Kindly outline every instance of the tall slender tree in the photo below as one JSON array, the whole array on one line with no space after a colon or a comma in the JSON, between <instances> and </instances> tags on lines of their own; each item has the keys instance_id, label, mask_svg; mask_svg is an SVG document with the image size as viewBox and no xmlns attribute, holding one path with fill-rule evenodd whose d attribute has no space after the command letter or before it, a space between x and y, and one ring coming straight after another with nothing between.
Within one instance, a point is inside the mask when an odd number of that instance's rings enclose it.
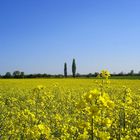
<instances>
[{"instance_id":1,"label":"tall slender tree","mask_svg":"<svg viewBox=\"0 0 140 140\"><path fill-rule=\"evenodd\" d=\"M64 77L67 77L67 63L65 61L64 66Z\"/></svg>"},{"instance_id":2,"label":"tall slender tree","mask_svg":"<svg viewBox=\"0 0 140 140\"><path fill-rule=\"evenodd\" d=\"M75 79L76 73L76 64L75 59L73 59L72 66L72 74Z\"/></svg>"}]
</instances>

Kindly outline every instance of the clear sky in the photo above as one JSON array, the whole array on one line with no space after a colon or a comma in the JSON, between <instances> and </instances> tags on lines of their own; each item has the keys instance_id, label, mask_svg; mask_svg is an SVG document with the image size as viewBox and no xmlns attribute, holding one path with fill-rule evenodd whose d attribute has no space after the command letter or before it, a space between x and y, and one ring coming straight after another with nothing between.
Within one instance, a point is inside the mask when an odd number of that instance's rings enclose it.
<instances>
[{"instance_id":1,"label":"clear sky","mask_svg":"<svg viewBox=\"0 0 140 140\"><path fill-rule=\"evenodd\" d=\"M77 72L82 73L93 73L103 69L107 69L112 72L120 72L122 71L127 72L133 69L137 72L140 71L140 0L0 0L0 74L3 74L8 71L12 72L16 70L24 71L26 73L47 73L54 74L63 73L63 68L64 62L67 62L69 71L71 74L71 67L72 59L75 58L77 65Z\"/></svg>"}]
</instances>

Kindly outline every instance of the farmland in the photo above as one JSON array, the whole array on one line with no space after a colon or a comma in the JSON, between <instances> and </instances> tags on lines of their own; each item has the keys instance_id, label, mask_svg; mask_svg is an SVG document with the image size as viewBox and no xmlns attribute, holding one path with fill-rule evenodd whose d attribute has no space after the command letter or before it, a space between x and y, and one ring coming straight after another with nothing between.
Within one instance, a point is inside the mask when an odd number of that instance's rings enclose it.
<instances>
[{"instance_id":1,"label":"farmland","mask_svg":"<svg viewBox=\"0 0 140 140\"><path fill-rule=\"evenodd\" d=\"M30 139L53 140L57 139L66 140L112 140L129 140L131 139L138 140L140 135L140 80L120 80L94 79L66 79L0 79L0 107L1 105L0 114L0 139L4 140L11 139Z\"/></svg>"}]
</instances>

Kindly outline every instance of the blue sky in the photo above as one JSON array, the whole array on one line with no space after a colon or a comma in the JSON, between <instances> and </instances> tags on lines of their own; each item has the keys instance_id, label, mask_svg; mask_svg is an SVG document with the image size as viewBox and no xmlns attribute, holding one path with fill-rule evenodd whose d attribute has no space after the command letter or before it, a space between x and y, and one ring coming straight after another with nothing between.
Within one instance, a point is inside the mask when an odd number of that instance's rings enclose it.
<instances>
[{"instance_id":1,"label":"blue sky","mask_svg":"<svg viewBox=\"0 0 140 140\"><path fill-rule=\"evenodd\" d=\"M26 73L47 73L54 74L63 73L63 68L64 62L67 62L69 75L71 72L71 67L72 59L75 58L77 65L77 72L82 73L93 73L103 69L107 69L112 72L120 72L122 71L127 72L133 69L137 72L140 71L140 0L0 0L0 74L3 74L8 71L12 72L15 70L20 70Z\"/></svg>"}]
</instances>

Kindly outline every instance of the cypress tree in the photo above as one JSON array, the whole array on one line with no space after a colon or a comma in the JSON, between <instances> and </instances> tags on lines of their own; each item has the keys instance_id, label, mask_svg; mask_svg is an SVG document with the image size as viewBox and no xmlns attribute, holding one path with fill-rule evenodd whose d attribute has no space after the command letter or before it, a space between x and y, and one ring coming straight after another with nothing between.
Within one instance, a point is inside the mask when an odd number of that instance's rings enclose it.
<instances>
[{"instance_id":1,"label":"cypress tree","mask_svg":"<svg viewBox=\"0 0 140 140\"><path fill-rule=\"evenodd\" d=\"M67 63L64 63L64 77L67 77Z\"/></svg>"},{"instance_id":2,"label":"cypress tree","mask_svg":"<svg viewBox=\"0 0 140 140\"><path fill-rule=\"evenodd\" d=\"M73 59L72 66L72 74L75 79L76 73L76 66L75 59Z\"/></svg>"}]
</instances>

